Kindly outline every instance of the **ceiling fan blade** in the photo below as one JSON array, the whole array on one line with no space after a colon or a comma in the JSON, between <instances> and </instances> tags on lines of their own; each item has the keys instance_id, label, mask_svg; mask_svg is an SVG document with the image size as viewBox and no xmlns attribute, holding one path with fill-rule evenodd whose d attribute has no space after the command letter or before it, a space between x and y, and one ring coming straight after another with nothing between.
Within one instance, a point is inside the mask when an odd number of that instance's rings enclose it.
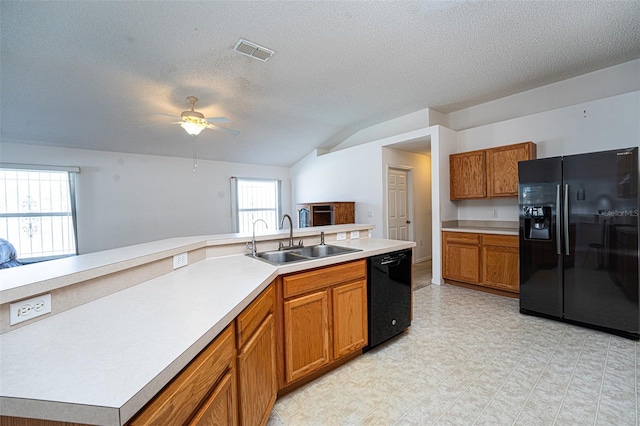
<instances>
[{"instance_id":1,"label":"ceiling fan blade","mask_svg":"<svg viewBox=\"0 0 640 426\"><path fill-rule=\"evenodd\" d=\"M179 119L182 117L178 116L172 114L160 112L159 112L154 113L154 114L166 116Z\"/></svg>"},{"instance_id":2,"label":"ceiling fan blade","mask_svg":"<svg viewBox=\"0 0 640 426\"><path fill-rule=\"evenodd\" d=\"M169 124L173 125L177 124L181 124L181 122L172 122L168 123L155 123L144 125L137 126L141 128L145 127L149 127L161 125L165 125Z\"/></svg>"},{"instance_id":3,"label":"ceiling fan blade","mask_svg":"<svg viewBox=\"0 0 640 426\"><path fill-rule=\"evenodd\" d=\"M230 129L212 124L210 123L207 127L207 128L220 131L233 135L238 135L240 132L236 130Z\"/></svg>"},{"instance_id":4,"label":"ceiling fan blade","mask_svg":"<svg viewBox=\"0 0 640 426\"><path fill-rule=\"evenodd\" d=\"M229 123L230 121L225 117L208 117L210 118L205 118L204 120L210 123Z\"/></svg>"}]
</instances>

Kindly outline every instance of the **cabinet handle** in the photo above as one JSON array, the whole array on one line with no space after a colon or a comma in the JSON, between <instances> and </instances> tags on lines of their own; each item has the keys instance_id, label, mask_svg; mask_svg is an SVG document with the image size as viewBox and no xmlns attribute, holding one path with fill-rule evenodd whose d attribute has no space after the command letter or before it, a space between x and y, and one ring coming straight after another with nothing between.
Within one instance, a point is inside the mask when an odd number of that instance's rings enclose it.
<instances>
[{"instance_id":1,"label":"cabinet handle","mask_svg":"<svg viewBox=\"0 0 640 426\"><path fill-rule=\"evenodd\" d=\"M569 245L570 247L569 238L569 184L565 184L564 203L563 207L564 213L564 218L563 222L564 228L565 250L565 255L569 256L570 254Z\"/></svg>"},{"instance_id":2,"label":"cabinet handle","mask_svg":"<svg viewBox=\"0 0 640 426\"><path fill-rule=\"evenodd\" d=\"M557 254L560 255L562 250L561 243L561 217L559 213L560 208L561 204L561 186L562 185L558 184L556 190L556 244Z\"/></svg>"}]
</instances>

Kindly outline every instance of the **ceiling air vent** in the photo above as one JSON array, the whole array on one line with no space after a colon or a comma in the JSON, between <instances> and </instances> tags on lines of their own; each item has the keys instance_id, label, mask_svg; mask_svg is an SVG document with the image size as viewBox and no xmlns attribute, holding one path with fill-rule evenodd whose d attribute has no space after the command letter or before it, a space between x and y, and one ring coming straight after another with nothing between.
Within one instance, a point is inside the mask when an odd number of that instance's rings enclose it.
<instances>
[{"instance_id":1,"label":"ceiling air vent","mask_svg":"<svg viewBox=\"0 0 640 426\"><path fill-rule=\"evenodd\" d=\"M234 50L240 53L258 60L265 62L272 57L275 51L243 39L240 39L236 45L235 44Z\"/></svg>"}]
</instances>

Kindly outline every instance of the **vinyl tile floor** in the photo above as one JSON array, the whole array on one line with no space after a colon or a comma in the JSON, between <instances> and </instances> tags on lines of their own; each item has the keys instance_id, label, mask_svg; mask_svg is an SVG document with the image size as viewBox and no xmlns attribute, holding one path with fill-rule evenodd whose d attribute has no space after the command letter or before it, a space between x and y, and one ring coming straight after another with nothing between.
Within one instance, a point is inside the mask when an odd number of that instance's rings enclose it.
<instances>
[{"instance_id":1,"label":"vinyl tile floor","mask_svg":"<svg viewBox=\"0 0 640 426\"><path fill-rule=\"evenodd\" d=\"M517 300L447 285L428 285L414 291L414 319L408 331L318 379L277 400L267 425L528 425L638 425L638 363L639 345L634 341L579 327L520 314Z\"/></svg>"}]
</instances>

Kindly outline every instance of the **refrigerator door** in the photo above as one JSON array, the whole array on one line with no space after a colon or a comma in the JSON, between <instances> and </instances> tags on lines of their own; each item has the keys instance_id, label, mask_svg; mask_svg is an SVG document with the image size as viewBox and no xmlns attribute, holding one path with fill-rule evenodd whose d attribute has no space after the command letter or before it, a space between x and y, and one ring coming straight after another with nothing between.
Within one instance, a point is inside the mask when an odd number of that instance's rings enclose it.
<instances>
[{"instance_id":1,"label":"refrigerator door","mask_svg":"<svg viewBox=\"0 0 640 426\"><path fill-rule=\"evenodd\" d=\"M638 148L617 150L563 157L565 211L563 215L569 223L565 230L569 237L564 246L564 314L566 319L635 334L639 333L638 286L638 170Z\"/></svg>"},{"instance_id":2,"label":"refrigerator door","mask_svg":"<svg viewBox=\"0 0 640 426\"><path fill-rule=\"evenodd\" d=\"M563 310L562 295L562 276L561 233L559 233L558 208L562 179L562 161L560 157L519 162L519 210L520 260L520 312L541 314L558 318L562 317Z\"/></svg>"}]
</instances>

